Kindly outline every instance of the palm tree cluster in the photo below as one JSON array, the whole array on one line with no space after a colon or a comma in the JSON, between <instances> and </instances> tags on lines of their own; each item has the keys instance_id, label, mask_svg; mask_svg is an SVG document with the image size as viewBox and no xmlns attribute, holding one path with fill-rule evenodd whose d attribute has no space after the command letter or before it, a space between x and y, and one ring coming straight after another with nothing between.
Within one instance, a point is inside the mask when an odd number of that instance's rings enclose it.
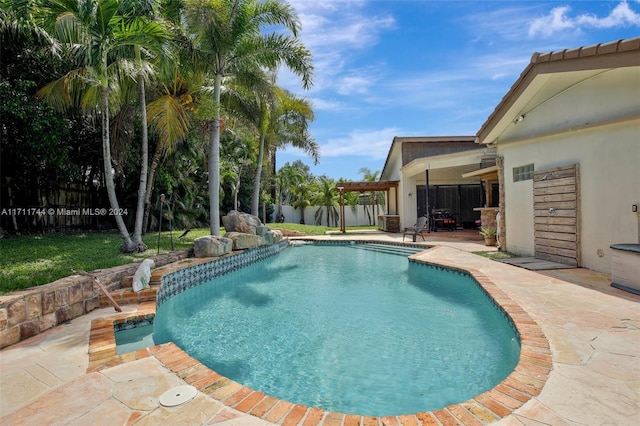
<instances>
[{"instance_id":1,"label":"palm tree cluster","mask_svg":"<svg viewBox=\"0 0 640 426\"><path fill-rule=\"evenodd\" d=\"M299 160L295 160L292 164L286 163L274 175L277 197L276 218L281 217L283 204L291 206L300 211L300 223L305 225L305 208L313 206L317 207L314 213L315 225L338 226L340 221L339 208L339 194L335 187L346 180L341 178L336 181L324 175L317 177L312 174L309 167ZM374 225L379 213L378 208L385 206L386 199L384 192L375 191L362 193L352 192L344 192L344 199L345 205L350 207L355 213L358 205L362 205L370 226ZM364 167L358 172L363 175L363 180L367 182L374 182L378 180L379 171L373 172L369 168Z\"/></svg>"},{"instance_id":2,"label":"palm tree cluster","mask_svg":"<svg viewBox=\"0 0 640 426\"><path fill-rule=\"evenodd\" d=\"M168 188L175 209L201 216L207 209L211 235L220 235L220 204L238 208L241 182L254 178L249 211L257 216L260 197L264 195L263 166L275 160L275 151L288 143L303 149L317 162L320 150L308 131L314 114L309 102L277 86L278 69L285 67L300 78L303 89L311 88L313 75L311 54L299 39L300 21L290 4L277 0L0 0L0 95L9 94L25 105L36 103L39 110L62 118L49 120L61 125L48 140L39 139L34 147L24 148L18 127L29 119L26 107L19 117L8 95L0 107L3 142L3 170L10 153L26 151L33 157L34 150L52 147L45 157L57 174L64 164L83 164L73 173L68 173L65 179L97 182L105 188L112 212L121 211L121 201L136 208L132 234L123 215L112 216L123 239L122 252L145 251L142 235L153 224L152 199L155 187ZM101 145L102 169L86 158L71 159L69 152L95 146L96 139ZM17 185L21 177L2 174L4 181ZM39 64L41 75L25 78L38 70L22 68ZM195 188L206 184L207 198Z\"/></svg>"}]
</instances>

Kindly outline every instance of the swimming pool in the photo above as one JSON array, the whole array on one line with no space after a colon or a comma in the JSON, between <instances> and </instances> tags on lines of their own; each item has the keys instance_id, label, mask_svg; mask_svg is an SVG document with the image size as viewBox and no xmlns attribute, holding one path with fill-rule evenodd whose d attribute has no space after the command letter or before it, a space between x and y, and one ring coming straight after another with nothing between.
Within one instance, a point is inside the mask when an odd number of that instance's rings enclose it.
<instances>
[{"instance_id":1,"label":"swimming pool","mask_svg":"<svg viewBox=\"0 0 640 426\"><path fill-rule=\"evenodd\" d=\"M256 263L171 297L157 308L155 323L155 342L173 341L210 368L245 385L281 399L330 410L371 415L390 415L431 410L468 399L493 387L508 375L519 361L519 343L512 326L476 283L466 275L409 262L406 257L362 249L359 244L345 245L312 245L288 249L276 256Z\"/></svg>"}]
</instances>

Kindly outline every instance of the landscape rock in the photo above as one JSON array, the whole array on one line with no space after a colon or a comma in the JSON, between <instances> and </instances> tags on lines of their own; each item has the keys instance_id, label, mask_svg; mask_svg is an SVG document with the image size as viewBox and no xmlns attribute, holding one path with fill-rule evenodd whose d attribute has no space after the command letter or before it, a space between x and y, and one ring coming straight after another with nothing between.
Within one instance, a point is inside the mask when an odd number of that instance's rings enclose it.
<instances>
[{"instance_id":1,"label":"landscape rock","mask_svg":"<svg viewBox=\"0 0 640 426\"><path fill-rule=\"evenodd\" d=\"M236 232L248 234L257 234L257 228L263 225L259 218L250 214L232 210L227 215L222 217L222 222L227 233L232 232Z\"/></svg>"},{"instance_id":2,"label":"landscape rock","mask_svg":"<svg viewBox=\"0 0 640 426\"><path fill-rule=\"evenodd\" d=\"M233 250L239 250L248 249L260 246L266 245L265 238L255 234L244 233L234 232L229 232L225 235L233 241Z\"/></svg>"},{"instance_id":3,"label":"landscape rock","mask_svg":"<svg viewBox=\"0 0 640 426\"><path fill-rule=\"evenodd\" d=\"M197 238L194 241L194 255L196 258L213 257L217 257L231 252L233 248L233 241L229 238L209 235Z\"/></svg>"},{"instance_id":4,"label":"landscape rock","mask_svg":"<svg viewBox=\"0 0 640 426\"><path fill-rule=\"evenodd\" d=\"M283 237L282 232L278 230L269 230L265 233L264 238L265 240L267 245L272 245L282 241Z\"/></svg>"},{"instance_id":5,"label":"landscape rock","mask_svg":"<svg viewBox=\"0 0 640 426\"><path fill-rule=\"evenodd\" d=\"M264 225L263 225L256 227L256 234L260 236L265 237L266 233L270 231L270 228Z\"/></svg>"},{"instance_id":6,"label":"landscape rock","mask_svg":"<svg viewBox=\"0 0 640 426\"><path fill-rule=\"evenodd\" d=\"M295 236L305 236L305 233L304 233L300 231L291 230L281 229L275 229L272 231L279 231L282 235L286 237Z\"/></svg>"}]
</instances>

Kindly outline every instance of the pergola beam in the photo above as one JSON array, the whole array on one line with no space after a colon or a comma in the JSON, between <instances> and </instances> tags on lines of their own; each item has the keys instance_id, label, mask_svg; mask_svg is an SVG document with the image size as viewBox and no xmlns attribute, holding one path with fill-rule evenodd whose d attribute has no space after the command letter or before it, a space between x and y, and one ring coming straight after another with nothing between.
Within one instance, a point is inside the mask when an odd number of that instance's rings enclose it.
<instances>
[{"instance_id":1,"label":"pergola beam","mask_svg":"<svg viewBox=\"0 0 640 426\"><path fill-rule=\"evenodd\" d=\"M377 181L375 182L340 182L336 183L336 189L341 186L345 192L375 191L387 191L391 188L397 188L400 181Z\"/></svg>"},{"instance_id":2,"label":"pergola beam","mask_svg":"<svg viewBox=\"0 0 640 426\"><path fill-rule=\"evenodd\" d=\"M381 192L383 191L387 193L387 209L389 213L389 190L392 188L396 188L395 195L396 193L396 209L398 200L397 188L399 184L399 181L378 181L374 182L340 182L336 183L335 189L339 191L340 195L340 212L341 232L344 233L346 232L344 213L344 192L363 192L367 191L372 192Z\"/></svg>"}]
</instances>

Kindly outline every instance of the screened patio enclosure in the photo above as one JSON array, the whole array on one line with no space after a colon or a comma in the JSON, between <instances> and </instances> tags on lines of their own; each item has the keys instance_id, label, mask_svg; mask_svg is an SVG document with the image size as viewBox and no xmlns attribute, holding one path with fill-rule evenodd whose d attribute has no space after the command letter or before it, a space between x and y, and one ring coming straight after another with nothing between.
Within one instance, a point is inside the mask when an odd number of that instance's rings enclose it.
<instances>
[{"instance_id":1,"label":"screened patio enclosure","mask_svg":"<svg viewBox=\"0 0 640 426\"><path fill-rule=\"evenodd\" d=\"M404 213L409 222L423 216L428 216L433 230L437 231L441 226L436 220L440 217L455 218L455 225L447 229L466 228L471 229L477 226L476 221L480 219L480 212L478 208L490 206L498 201L498 182L484 181L472 174L486 164L486 152L479 150L445 156L416 159L402 168L404 189L407 193L405 209ZM471 176L462 176L471 173Z\"/></svg>"}]
</instances>

